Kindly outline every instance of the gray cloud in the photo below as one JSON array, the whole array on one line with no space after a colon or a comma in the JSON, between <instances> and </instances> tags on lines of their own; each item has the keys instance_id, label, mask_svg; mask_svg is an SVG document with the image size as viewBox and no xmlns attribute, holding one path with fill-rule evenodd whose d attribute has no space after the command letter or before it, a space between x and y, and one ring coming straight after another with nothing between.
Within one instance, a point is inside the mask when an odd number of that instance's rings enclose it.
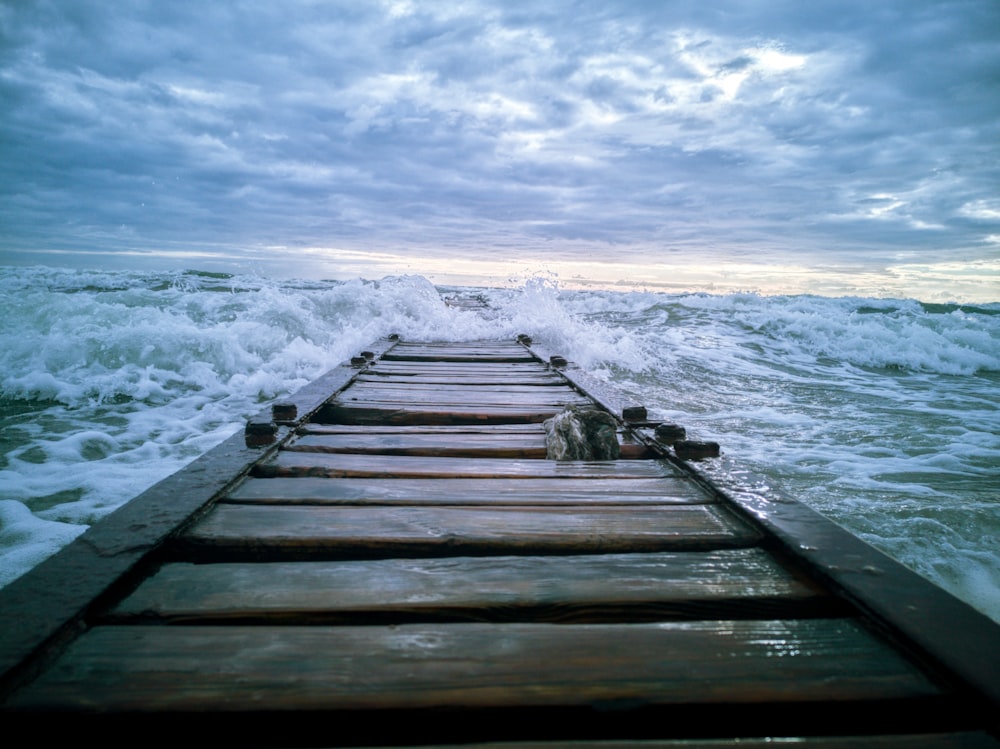
<instances>
[{"instance_id":1,"label":"gray cloud","mask_svg":"<svg viewBox=\"0 0 1000 749\"><path fill-rule=\"evenodd\" d=\"M0 5L0 250L153 248L163 246L403 248L412 253L458 253L472 247L519 256L611 252L624 259L694 247L882 258L897 252L975 251L994 257L1000 242L997 148L1000 137L1000 6L991 0L851 2L838 3L720 2L679 11L673 3L446 3L176 2L50 1Z\"/></svg>"}]
</instances>

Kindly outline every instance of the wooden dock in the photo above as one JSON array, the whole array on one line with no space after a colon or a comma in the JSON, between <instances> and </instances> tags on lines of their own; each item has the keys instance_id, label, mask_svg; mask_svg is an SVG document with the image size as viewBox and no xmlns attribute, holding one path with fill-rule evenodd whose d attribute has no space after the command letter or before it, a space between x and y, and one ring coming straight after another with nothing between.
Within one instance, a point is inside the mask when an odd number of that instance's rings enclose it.
<instances>
[{"instance_id":1,"label":"wooden dock","mask_svg":"<svg viewBox=\"0 0 1000 749\"><path fill-rule=\"evenodd\" d=\"M809 748L1000 747L1000 627L793 500L716 487L660 440L640 409L528 342L412 343L385 340L247 425L246 430L126 505L53 558L0 592L0 713L9 733L26 727L34 738L88 734L104 744L156 739L212 740L227 746L423 746L484 743L539 747L763 747L787 741ZM595 403L617 417L622 456L615 460L547 460L544 421L571 407Z\"/></svg>"}]
</instances>

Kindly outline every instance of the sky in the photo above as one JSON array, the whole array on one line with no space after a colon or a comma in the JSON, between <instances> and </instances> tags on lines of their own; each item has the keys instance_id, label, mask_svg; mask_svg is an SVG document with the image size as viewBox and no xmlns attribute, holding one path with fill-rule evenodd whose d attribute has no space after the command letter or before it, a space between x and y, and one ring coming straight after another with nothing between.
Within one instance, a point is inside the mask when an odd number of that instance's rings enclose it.
<instances>
[{"instance_id":1,"label":"sky","mask_svg":"<svg viewBox=\"0 0 1000 749\"><path fill-rule=\"evenodd\" d=\"M1000 7L996 0L662 0L651 2L419 0L0 0L0 263L112 268L189 267L329 278L418 273L443 282L546 271L567 281L672 289L688 285L837 292L923 288L922 293L1000 301Z\"/></svg>"}]
</instances>

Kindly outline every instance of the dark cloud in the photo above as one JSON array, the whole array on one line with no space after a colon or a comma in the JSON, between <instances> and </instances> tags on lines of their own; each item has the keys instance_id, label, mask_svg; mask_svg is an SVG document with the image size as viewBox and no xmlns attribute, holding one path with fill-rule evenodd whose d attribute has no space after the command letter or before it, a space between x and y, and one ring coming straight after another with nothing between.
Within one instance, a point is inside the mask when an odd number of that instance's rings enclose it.
<instances>
[{"instance_id":1,"label":"dark cloud","mask_svg":"<svg viewBox=\"0 0 1000 749\"><path fill-rule=\"evenodd\" d=\"M415 2L182 2L50 0L0 7L0 251L61 249L104 250L191 246L401 248L413 256L485 248L527 258L543 246L551 257L613 247L616 257L646 258L674 247L767 248L793 256L816 253L884 258L896 252L974 250L993 257L1000 243L997 150L1000 134L1000 6L992 0L805 3L734 0L678 9L674 3L522 2L419 3Z\"/></svg>"}]
</instances>

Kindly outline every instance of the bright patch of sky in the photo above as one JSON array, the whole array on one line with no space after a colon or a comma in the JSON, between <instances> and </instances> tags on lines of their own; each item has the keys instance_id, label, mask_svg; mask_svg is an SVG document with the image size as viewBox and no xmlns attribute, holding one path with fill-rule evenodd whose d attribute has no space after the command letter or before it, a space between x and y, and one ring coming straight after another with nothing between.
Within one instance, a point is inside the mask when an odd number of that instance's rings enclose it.
<instances>
[{"instance_id":1,"label":"bright patch of sky","mask_svg":"<svg viewBox=\"0 0 1000 749\"><path fill-rule=\"evenodd\" d=\"M1000 231L1000 5L993 0L896 0L807 3L776 0L722 0L697 4L555 0L551 2L254 2L40 0L0 4L0 262L139 264L202 256L237 269L334 276L378 272L388 256L414 272L460 267L488 281L507 267L554 268L608 282L644 277L650 267L685 268L684 280L707 260L756 279L747 268L862 269L886 275L900 253L936 267L997 262Z\"/></svg>"}]
</instances>

